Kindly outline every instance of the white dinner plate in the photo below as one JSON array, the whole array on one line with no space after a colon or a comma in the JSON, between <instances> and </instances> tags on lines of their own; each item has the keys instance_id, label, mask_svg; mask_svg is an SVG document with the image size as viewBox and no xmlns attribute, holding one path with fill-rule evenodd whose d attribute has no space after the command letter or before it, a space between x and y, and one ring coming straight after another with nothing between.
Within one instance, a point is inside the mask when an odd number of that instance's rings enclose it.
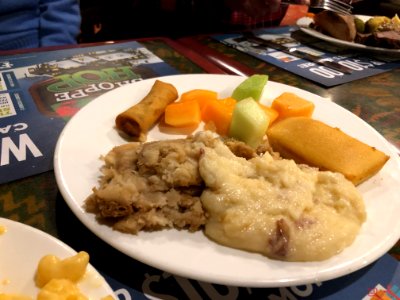
<instances>
[{"instance_id":1,"label":"white dinner plate","mask_svg":"<svg viewBox=\"0 0 400 300\"><path fill-rule=\"evenodd\" d=\"M269 81L264 90L262 102L268 104L284 91L289 91L314 102L316 106L314 117L333 125L388 154L391 158L377 175L358 187L365 200L368 217L354 243L341 253L325 261L319 262L286 262L268 259L264 256L222 246L208 240L202 232L190 233L185 231L165 230L154 232L140 232L137 236L114 231L106 225L97 222L94 215L85 212L83 205L98 180L102 163L99 157L105 154L115 146L126 142L117 132L114 126L115 117L121 112L141 100L149 91L156 79L149 79L127 85L102 95L83 108L71 119L62 132L56 147L54 165L57 182L63 197L77 217L96 235L112 246L135 259L154 267L181 276L213 283L250 287L273 287L303 284L322 281L338 277L359 269L373 262L389 250L400 237L400 219L398 215L400 208L400 161L392 146L370 126L353 114L328 100L306 91L275 82ZM159 79L174 84L180 93L193 89L209 89L219 92L219 97L227 97L244 78L239 76L202 74L166 76ZM161 134L156 126L148 135L148 140L171 139L179 136Z\"/></svg>"},{"instance_id":2,"label":"white dinner plate","mask_svg":"<svg viewBox=\"0 0 400 300\"><path fill-rule=\"evenodd\" d=\"M67 245L54 237L42 231L24 224L4 218L0 218L0 226L5 228L5 232L0 235L0 280L2 283L0 286L0 293L19 294L30 296L35 300L39 289L35 285L34 279L38 264L41 258L48 254L57 256L61 259L73 256L77 253ZM85 276L79 281L78 286L83 293L91 299L100 299L108 295L113 295L113 291L102 276L89 263Z\"/></svg>"},{"instance_id":3,"label":"white dinner plate","mask_svg":"<svg viewBox=\"0 0 400 300\"><path fill-rule=\"evenodd\" d=\"M314 29L308 26L314 21L308 17L302 17L297 22L298 27L299 25L300 30L309 35L325 41L339 46L358 50L364 52L364 51L373 53L378 54L391 55L394 57L400 57L400 49L390 49L386 48L369 46L358 43L341 40L325 34ZM366 21L371 18L371 16L357 15L355 16L359 18L365 22Z\"/></svg>"}]
</instances>

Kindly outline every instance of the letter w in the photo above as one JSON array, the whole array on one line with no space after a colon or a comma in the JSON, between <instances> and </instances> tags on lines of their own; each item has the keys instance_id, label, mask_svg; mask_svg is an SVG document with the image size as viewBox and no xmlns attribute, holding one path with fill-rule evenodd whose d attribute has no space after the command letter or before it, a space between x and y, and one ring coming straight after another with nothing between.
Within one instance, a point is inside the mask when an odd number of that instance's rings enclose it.
<instances>
[{"instance_id":1,"label":"letter w","mask_svg":"<svg viewBox=\"0 0 400 300\"><path fill-rule=\"evenodd\" d=\"M8 165L10 162L10 151L15 156L18 161L26 160L26 149L28 148L31 152L34 157L44 156L43 155L30 138L26 133L19 135L19 149L14 143L9 136L2 139L1 154L0 166Z\"/></svg>"}]
</instances>

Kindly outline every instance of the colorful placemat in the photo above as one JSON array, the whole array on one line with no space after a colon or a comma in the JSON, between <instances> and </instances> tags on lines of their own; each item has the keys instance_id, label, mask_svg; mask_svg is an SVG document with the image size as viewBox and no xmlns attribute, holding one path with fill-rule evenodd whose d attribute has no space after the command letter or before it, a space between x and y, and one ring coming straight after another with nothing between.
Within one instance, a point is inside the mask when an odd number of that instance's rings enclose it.
<instances>
[{"instance_id":1,"label":"colorful placemat","mask_svg":"<svg viewBox=\"0 0 400 300\"><path fill-rule=\"evenodd\" d=\"M383 57L371 57L365 56L365 53L358 53L353 50L346 49L338 46L307 35L299 30L297 26L285 26L281 27L267 28L253 30L251 33L257 37L267 41L271 41L281 45L289 47L305 54L310 54L319 58L324 61L333 62L350 69L351 74L347 74L330 68L309 60L298 57L289 53L272 48L250 40L246 34L240 33L213 35L212 38L220 42L257 58L263 61L274 65L326 87L331 87L378 74L400 67L400 61L388 61Z\"/></svg>"},{"instance_id":2,"label":"colorful placemat","mask_svg":"<svg viewBox=\"0 0 400 300\"><path fill-rule=\"evenodd\" d=\"M5 56L0 56L0 129L1 135L0 183L10 182L17 179L51 170L53 166L53 153L59 135L68 120L82 107L101 94L122 86L139 80L166 75L179 74L178 71L137 41L130 42L50 51L45 51Z\"/></svg>"}]
</instances>

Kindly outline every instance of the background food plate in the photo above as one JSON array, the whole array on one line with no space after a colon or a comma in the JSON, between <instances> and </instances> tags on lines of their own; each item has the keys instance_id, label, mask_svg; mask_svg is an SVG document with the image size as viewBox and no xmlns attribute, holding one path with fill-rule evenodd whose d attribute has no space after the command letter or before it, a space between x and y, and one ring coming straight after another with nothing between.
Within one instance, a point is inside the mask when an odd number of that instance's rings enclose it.
<instances>
[{"instance_id":1,"label":"background food plate","mask_svg":"<svg viewBox=\"0 0 400 300\"><path fill-rule=\"evenodd\" d=\"M24 224L6 219L0 217L0 226L5 227L6 232L0 235L0 279L3 283L0 288L0 293L23 294L35 298L39 290L35 285L34 278L39 260L44 256L50 254L55 255L62 259L77 254L74 250L59 240L39 230ZM85 277L77 284L83 293L92 299L99 299L108 295L113 295L113 291L102 276L89 264Z\"/></svg>"},{"instance_id":2,"label":"background food plate","mask_svg":"<svg viewBox=\"0 0 400 300\"><path fill-rule=\"evenodd\" d=\"M391 158L377 175L358 187L365 200L368 215L367 220L353 245L334 257L323 262L301 262L297 263L272 260L260 255L222 246L208 240L202 232L190 233L185 231L169 230L154 232L142 232L137 235L123 234L97 222L93 214L86 213L82 206L86 198L97 183L102 163L99 158L115 146L126 142L117 132L114 127L115 116L142 99L149 91L155 79L148 79L119 88L101 96L80 110L69 122L63 131L56 146L54 166L58 186L65 200L76 215L85 225L99 237L120 251L146 264L177 275L208 282L230 285L250 287L273 287L304 284L332 279L357 270L373 262L385 253L396 243L400 236L400 219L397 214L400 209L400 161L392 146L370 126L350 112L326 99L300 89L269 81L264 90L262 102L268 104L284 91L289 91L314 102L316 106L314 117L334 126L387 153ZM200 74L198 75L178 75L159 78L176 86L180 93L196 88L201 89L210 89L219 92L220 97L227 97L244 78L240 76ZM160 133L157 126L149 134L148 140L170 139L180 137Z\"/></svg>"},{"instance_id":3,"label":"background food plate","mask_svg":"<svg viewBox=\"0 0 400 300\"><path fill-rule=\"evenodd\" d=\"M386 48L378 47L367 46L362 44L341 40L325 34L314 29L309 27L312 22L313 22L311 18L307 17L303 17L298 20L297 24L300 28L300 30L309 35L339 46L358 50L360 51L373 53L377 54L392 55L392 58L399 57L400 59L400 49L390 49ZM371 18L371 16L357 15L355 16L359 18L365 22L366 21Z\"/></svg>"}]
</instances>

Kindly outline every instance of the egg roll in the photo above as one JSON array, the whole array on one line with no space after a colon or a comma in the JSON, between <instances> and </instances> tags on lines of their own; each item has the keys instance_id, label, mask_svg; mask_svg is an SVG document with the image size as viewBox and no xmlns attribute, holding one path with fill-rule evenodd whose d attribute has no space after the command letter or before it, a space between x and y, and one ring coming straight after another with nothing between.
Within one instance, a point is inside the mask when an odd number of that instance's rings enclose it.
<instances>
[{"instance_id":1,"label":"egg roll","mask_svg":"<svg viewBox=\"0 0 400 300\"><path fill-rule=\"evenodd\" d=\"M157 80L156 80L148 94L138 103L118 115L115 120L116 128L133 138L143 142L146 141L148 132L155 124L164 112L167 105L175 101L178 97L178 93L176 89L172 84Z\"/></svg>"},{"instance_id":2,"label":"egg roll","mask_svg":"<svg viewBox=\"0 0 400 300\"><path fill-rule=\"evenodd\" d=\"M348 135L338 128L332 127L320 121L311 118L303 117L293 117L281 121L270 127L267 132L268 140L273 150L280 153L281 156L288 159L292 159L297 163L306 164L324 170L342 173L345 177L356 185L360 184L378 172L384 165L389 158L385 153L354 138Z\"/></svg>"}]
</instances>

